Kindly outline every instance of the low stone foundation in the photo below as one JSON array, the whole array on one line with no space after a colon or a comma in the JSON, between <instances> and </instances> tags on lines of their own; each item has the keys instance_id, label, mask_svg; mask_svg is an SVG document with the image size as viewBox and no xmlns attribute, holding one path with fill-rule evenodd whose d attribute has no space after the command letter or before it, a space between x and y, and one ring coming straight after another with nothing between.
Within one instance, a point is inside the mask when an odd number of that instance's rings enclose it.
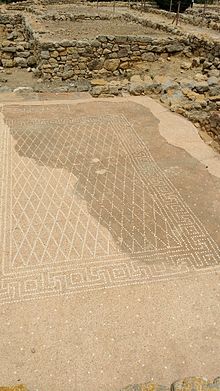
<instances>
[{"instance_id":1,"label":"low stone foundation","mask_svg":"<svg viewBox=\"0 0 220 391\"><path fill-rule=\"evenodd\" d=\"M209 28L213 30L220 31L220 16L216 13L217 14L210 13L206 11L205 15L203 15L203 11L197 12L194 10L189 9L184 12L180 14L180 22L182 21L186 23L188 23L192 25L197 26ZM150 7L145 7L145 12L148 13L148 12L163 16L171 20L173 20L174 16L174 13L167 11ZM140 5L133 5L132 7L135 9L140 9Z\"/></svg>"},{"instance_id":2,"label":"low stone foundation","mask_svg":"<svg viewBox=\"0 0 220 391\"><path fill-rule=\"evenodd\" d=\"M0 15L0 27L3 31L5 38L0 45L0 65L6 68L16 66L25 68L32 67L37 68L37 74L47 80L55 79L56 80L76 79L81 77L88 78L92 78L98 75L104 75L105 77L126 76L126 69L138 68L141 62L144 67L145 62L154 62L164 55L172 56L178 54L184 57L198 56L207 58L215 68L220 69L220 43L210 42L206 39L190 35L185 36L176 34L172 37L160 38L153 38L148 35L140 36L99 36L93 39L54 41L46 41L40 37L38 32L34 31L31 22L27 16L19 14L15 15L8 15L4 13ZM87 20L104 19L105 20L110 18L98 16L78 15L42 15L42 20L54 20L55 23L60 18L73 21L80 20ZM169 26L159 26L149 20L134 16L130 14L126 14L121 17L126 20L131 21L156 29L164 29L171 33L176 28ZM113 24L115 19L111 19Z\"/></svg>"},{"instance_id":3,"label":"low stone foundation","mask_svg":"<svg viewBox=\"0 0 220 391\"><path fill-rule=\"evenodd\" d=\"M214 111L210 116L206 118L204 122L202 124L202 130L206 131L207 133L211 133L212 137L219 143L220 143L220 112ZM219 96L219 100L220 102L220 98Z\"/></svg>"},{"instance_id":4,"label":"low stone foundation","mask_svg":"<svg viewBox=\"0 0 220 391\"><path fill-rule=\"evenodd\" d=\"M121 391L220 391L220 377L217 377L213 382L205 378L201 377L190 377L182 380L176 381L169 386L160 385L156 383L150 382L130 385L120 390ZM19 385L12 387L0 387L0 391L30 391L23 385Z\"/></svg>"},{"instance_id":5,"label":"low stone foundation","mask_svg":"<svg viewBox=\"0 0 220 391\"><path fill-rule=\"evenodd\" d=\"M168 24L156 23L136 12L126 12L114 18L108 14L86 13L66 13L65 11L53 13L44 11L35 14L31 13L11 13L6 10L0 13L0 66L4 69L16 67L25 68L30 71L42 82L58 83L62 83L61 91L89 91L93 97L121 95L127 92L133 95L148 95L159 100L171 110L183 115L207 132L211 134L214 139L219 142L219 122L217 113L220 107L220 43L208 40L208 38L189 34L184 34L177 28ZM71 40L65 39L53 39L53 35L45 34L44 27L47 23L52 30L51 23L66 22L70 23L79 22L87 23L88 19L92 24L104 21L124 21L138 24L157 32L156 37L149 34L143 35L100 35L93 38L88 38ZM169 61L179 61L181 68L176 76L160 77L164 72L164 64ZM150 72L155 66L157 70L157 74ZM5 90L5 86L0 86L0 90ZM157 30L166 31L163 35ZM154 12L167 12L159 10Z\"/></svg>"},{"instance_id":6,"label":"low stone foundation","mask_svg":"<svg viewBox=\"0 0 220 391\"><path fill-rule=\"evenodd\" d=\"M128 69L137 68L141 64L142 71L147 62L154 62L163 54L173 55L181 52L185 50L185 44L183 40L171 39L154 39L147 36L98 36L95 40L73 41L71 42L67 41L51 43L41 42L38 48L37 60L38 64L37 68L40 76L50 80L59 78L64 80L69 79L76 79L80 77L91 78L102 75L106 77L125 76Z\"/></svg>"},{"instance_id":7,"label":"low stone foundation","mask_svg":"<svg viewBox=\"0 0 220 391\"><path fill-rule=\"evenodd\" d=\"M212 382L205 378L201 377L189 377L191 378L186 378L182 380L179 380L171 384L171 386L165 386L150 382L151 383L144 383L132 385L122 389L121 391L219 391L220 389L220 377L217 378Z\"/></svg>"},{"instance_id":8,"label":"low stone foundation","mask_svg":"<svg viewBox=\"0 0 220 391\"><path fill-rule=\"evenodd\" d=\"M0 14L0 25L2 32L2 37L0 45L0 64L5 68L19 67L22 68L32 67L36 65L35 50L34 41L29 27L24 17L20 14L14 15L9 15L2 13L4 14Z\"/></svg>"},{"instance_id":9,"label":"low stone foundation","mask_svg":"<svg viewBox=\"0 0 220 391\"><path fill-rule=\"evenodd\" d=\"M218 41L215 42L211 41L207 38L199 36L195 34L189 33L184 33L177 27L162 23L158 22L156 23L146 18L130 14L126 14L125 16L129 20L135 21L136 23L140 23L145 26L151 27L155 29L165 31L165 32L174 34L185 40L187 42L187 46L192 55L197 56L204 56L211 55L215 58L220 58L220 42Z\"/></svg>"},{"instance_id":10,"label":"low stone foundation","mask_svg":"<svg viewBox=\"0 0 220 391\"><path fill-rule=\"evenodd\" d=\"M27 391L29 390L25 387L27 386L21 385L16 385L18 386L6 387L1 387L0 385L0 391Z\"/></svg>"}]
</instances>

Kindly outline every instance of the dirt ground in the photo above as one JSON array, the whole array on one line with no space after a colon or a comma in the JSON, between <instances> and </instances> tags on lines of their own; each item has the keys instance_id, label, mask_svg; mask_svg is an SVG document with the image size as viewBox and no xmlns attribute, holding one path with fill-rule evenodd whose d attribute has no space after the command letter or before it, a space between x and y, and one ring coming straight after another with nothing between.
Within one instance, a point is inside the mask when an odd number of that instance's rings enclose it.
<instances>
[{"instance_id":1,"label":"dirt ground","mask_svg":"<svg viewBox=\"0 0 220 391\"><path fill-rule=\"evenodd\" d=\"M112 3L112 7L107 6L100 3L97 9L97 3L87 3L86 6L77 4L58 4L44 5L44 10L47 12L51 13L63 11L61 12L67 12L73 14L80 14L80 13L93 15L97 14L97 12L100 14L106 13L108 14L112 14L113 9L113 5ZM128 10L128 6L119 4L117 3L115 11L119 10L124 11Z\"/></svg>"},{"instance_id":2,"label":"dirt ground","mask_svg":"<svg viewBox=\"0 0 220 391\"><path fill-rule=\"evenodd\" d=\"M67 21L45 21L47 22L39 21L34 23L34 28L42 35L43 39L47 39L53 37L54 40L71 39L93 38L99 35L149 35L153 37L162 36L168 36L168 34L149 28L143 26L135 23L126 21L122 19L114 19L110 20L99 20Z\"/></svg>"},{"instance_id":3,"label":"dirt ground","mask_svg":"<svg viewBox=\"0 0 220 391\"><path fill-rule=\"evenodd\" d=\"M101 29L101 34L120 34L118 35L127 34L151 34L154 36L161 33L156 32L152 29L146 29L142 26L137 27L137 23L133 26L125 22L114 23L114 27L110 21L110 29L107 24L101 22L99 25L96 20L94 24L91 22L85 23L80 22L75 25L75 29L71 22L62 22L58 21L50 23L36 23L41 34L51 38L51 36L55 38L58 35L68 39L70 35L73 38L84 38L91 34L91 36L98 35ZM72 14L104 15L113 16L113 7L109 7L100 4L97 9L96 3L90 3L85 5L76 5L72 4L64 5L57 4L44 6L44 11L50 14L55 14L53 13L61 14L63 13ZM208 36L214 40L219 40L220 36L219 32L204 27L194 26L181 20L179 27L183 32ZM173 20L165 18L163 15L159 15L150 12L142 13L142 16L155 22L170 25ZM129 9L129 7L116 5L115 15L119 17L124 13L130 13L135 14L134 10ZM51 32L44 34L45 28L47 31L47 27ZM207 10L210 11L217 12L211 8ZM162 34L167 35L164 31ZM128 25L128 30L125 28Z\"/></svg>"}]
</instances>

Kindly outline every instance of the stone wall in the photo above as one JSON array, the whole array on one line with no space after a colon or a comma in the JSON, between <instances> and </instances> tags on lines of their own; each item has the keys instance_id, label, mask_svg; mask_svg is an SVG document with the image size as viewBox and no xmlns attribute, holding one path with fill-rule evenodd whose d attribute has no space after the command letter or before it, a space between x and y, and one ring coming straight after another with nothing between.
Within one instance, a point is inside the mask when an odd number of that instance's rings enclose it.
<instances>
[{"instance_id":1,"label":"stone wall","mask_svg":"<svg viewBox=\"0 0 220 391\"><path fill-rule=\"evenodd\" d=\"M219 111L215 111L207 118L203 121L202 126L202 130L212 134L213 138L219 143L220 143L220 113ZM219 100L220 102L220 97Z\"/></svg>"},{"instance_id":2,"label":"stone wall","mask_svg":"<svg viewBox=\"0 0 220 391\"><path fill-rule=\"evenodd\" d=\"M186 10L186 14L183 16L187 18L189 15L192 19L188 19L192 24L196 25L200 25L208 27L218 31L220 31L220 16L218 11L212 12L206 9L205 13L204 15L203 10L202 8L198 9L195 8L191 9L191 8Z\"/></svg>"},{"instance_id":3,"label":"stone wall","mask_svg":"<svg viewBox=\"0 0 220 391\"><path fill-rule=\"evenodd\" d=\"M45 4L50 4L48 5L55 4L73 4L81 2L78 0L43 0L41 1Z\"/></svg>"},{"instance_id":4,"label":"stone wall","mask_svg":"<svg viewBox=\"0 0 220 391\"><path fill-rule=\"evenodd\" d=\"M172 37L160 38L155 39L148 36L99 36L94 39L77 40L73 41L49 42L44 42L33 29L27 15L18 14L14 15L9 15L1 13L0 16L0 27L3 26L5 37L0 44L0 64L4 67L37 67L37 74L47 80L61 80L82 78L93 78L99 76L109 77L120 76L126 76L129 69L138 69L139 66L143 70L146 63L156 61L162 56L166 55L171 56L178 54L182 56L198 56L206 58L215 68L220 69L220 43L210 42L203 38L190 35L185 36L177 34ZM41 20L69 20L73 21L87 19L91 19L95 21L97 19L108 19L108 17L95 15L94 16L82 15L61 14L47 15L41 15ZM155 29L163 29L172 33L175 28L170 26L159 26L147 19L128 14L121 16L126 20L136 22Z\"/></svg>"},{"instance_id":5,"label":"stone wall","mask_svg":"<svg viewBox=\"0 0 220 391\"><path fill-rule=\"evenodd\" d=\"M107 16L94 15L74 14L70 14L65 12L59 11L61 12L53 14L49 14L41 15L40 18L42 20L48 21L46 20L53 21L71 21L73 22L85 20L89 20L93 21L100 20L107 20L111 19Z\"/></svg>"},{"instance_id":6,"label":"stone wall","mask_svg":"<svg viewBox=\"0 0 220 391\"><path fill-rule=\"evenodd\" d=\"M14 386L10 387L12 386L5 387L1 387L0 385L0 391L28 391L28 390L25 385L18 385Z\"/></svg>"},{"instance_id":7,"label":"stone wall","mask_svg":"<svg viewBox=\"0 0 220 391\"><path fill-rule=\"evenodd\" d=\"M0 42L0 65L6 68L16 67L25 68L36 65L36 60L34 54L35 51L34 48L33 36L31 36L30 31L28 34L28 26L23 16L18 14L16 15L9 15L2 13L0 16L0 25L3 32L3 36Z\"/></svg>"},{"instance_id":8,"label":"stone wall","mask_svg":"<svg viewBox=\"0 0 220 391\"><path fill-rule=\"evenodd\" d=\"M191 10L186 10L185 13L181 13L180 16L180 21L191 24L195 26L205 27L210 28L217 31L220 31L220 17L217 13L215 14L207 12L206 12L205 16L201 11L199 12L194 12L196 11L189 9ZM156 14L161 15L171 20L173 20L175 14L172 12L167 11L150 7L145 7L145 11L147 15L147 13L152 13ZM132 7L135 9L140 9L140 5L133 5Z\"/></svg>"},{"instance_id":9,"label":"stone wall","mask_svg":"<svg viewBox=\"0 0 220 391\"><path fill-rule=\"evenodd\" d=\"M122 76L127 76L127 71L131 69L144 69L145 64L156 61L162 56L168 56L179 55L188 57L195 56L202 56L211 61L213 67L220 68L220 45L192 35L185 36L174 35L174 37L158 38L156 39L149 36L99 36L94 39L89 39L74 41L52 42L43 42L36 38L36 54L38 67L37 68L39 76L49 80L53 79L60 80L83 78L93 78L99 76L105 77ZM82 15L74 15L68 14L56 15L44 15L42 19L65 20L102 19L107 19L107 17ZM153 28L159 28L149 20L147 21L129 14L123 14L124 19L149 26Z\"/></svg>"},{"instance_id":10,"label":"stone wall","mask_svg":"<svg viewBox=\"0 0 220 391\"><path fill-rule=\"evenodd\" d=\"M148 382L150 383L134 384L122 389L121 391L220 391L220 377L216 378L213 382L203 377L189 377L191 378L186 378L182 380L179 380L171 384L170 386L160 385L156 383Z\"/></svg>"},{"instance_id":11,"label":"stone wall","mask_svg":"<svg viewBox=\"0 0 220 391\"><path fill-rule=\"evenodd\" d=\"M50 43L44 42L39 42L38 51L38 73L47 79L55 78L64 79L71 78L76 79L77 77L92 78L98 75L106 77L120 76L126 76L127 70L134 68L138 69L141 64L142 71L144 68L144 63L156 61L163 54L171 55L185 51L185 46L184 41L180 41L176 39L156 39L146 36L98 36L97 39L80 41L66 41Z\"/></svg>"},{"instance_id":12,"label":"stone wall","mask_svg":"<svg viewBox=\"0 0 220 391\"><path fill-rule=\"evenodd\" d=\"M153 38L148 35L140 36L99 36L93 39L53 41L48 41L35 31L32 24L32 18L26 14L9 14L2 12L0 16L0 66L6 68L10 67L31 68L40 81L56 81L62 84L62 91L89 91L92 96L106 96L121 95L125 92L135 95L148 95L159 100L173 111L185 116L211 135L220 144L220 121L218 112L220 107L220 43L210 42L204 38L189 34L184 35L173 26L156 24L149 19L127 13L122 16L126 20L142 24L155 29L161 29L172 34L161 37ZM158 69L166 59L172 62L181 61L181 69L180 74L173 78L157 75L153 75L149 72L150 64L154 65L158 60ZM41 21L72 21L93 19L95 24L97 19L109 19L105 16L71 15L64 12L60 14L42 14L35 17ZM189 80L180 75L190 68L193 74Z\"/></svg>"},{"instance_id":13,"label":"stone wall","mask_svg":"<svg viewBox=\"0 0 220 391\"><path fill-rule=\"evenodd\" d=\"M125 14L124 17L134 22L142 24L144 26L150 27L155 29L160 30L177 35L183 39L187 42L188 47L191 51L191 54L195 56L207 56L208 54L213 56L213 58L220 58L220 41L211 41L204 37L199 36L195 34L189 33L182 33L182 31L173 25L165 24L158 22L156 23L147 18L134 15L130 14Z\"/></svg>"},{"instance_id":14,"label":"stone wall","mask_svg":"<svg viewBox=\"0 0 220 391\"><path fill-rule=\"evenodd\" d=\"M220 377L217 377L213 382L203 377L189 377L191 378L186 378L182 380L179 380L173 383L169 386L161 385L153 382L149 382L138 384L130 385L124 388L119 391L220 391ZM0 387L0 391L29 391L24 385L18 385L13 387Z\"/></svg>"}]
</instances>

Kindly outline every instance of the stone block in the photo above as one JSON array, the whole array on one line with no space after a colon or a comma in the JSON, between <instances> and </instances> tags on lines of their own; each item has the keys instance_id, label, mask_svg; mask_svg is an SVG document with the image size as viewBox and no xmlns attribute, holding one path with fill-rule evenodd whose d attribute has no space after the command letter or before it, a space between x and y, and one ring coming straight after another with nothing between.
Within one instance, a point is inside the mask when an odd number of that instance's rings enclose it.
<instances>
[{"instance_id":1,"label":"stone block","mask_svg":"<svg viewBox=\"0 0 220 391\"><path fill-rule=\"evenodd\" d=\"M95 40L93 40L90 42L91 46L91 47L98 48L102 45L101 44L96 38Z\"/></svg>"},{"instance_id":2,"label":"stone block","mask_svg":"<svg viewBox=\"0 0 220 391\"><path fill-rule=\"evenodd\" d=\"M20 52L19 53L19 57L24 58L28 58L30 55L30 51L22 51Z\"/></svg>"},{"instance_id":3,"label":"stone block","mask_svg":"<svg viewBox=\"0 0 220 391\"><path fill-rule=\"evenodd\" d=\"M75 85L77 89L78 92L85 92L90 90L91 85L89 81L85 79L80 79L82 80L77 80L75 83Z\"/></svg>"},{"instance_id":4,"label":"stone block","mask_svg":"<svg viewBox=\"0 0 220 391\"><path fill-rule=\"evenodd\" d=\"M199 93L203 93L208 91L209 87L208 83L206 82L208 81L203 81L195 83L194 90Z\"/></svg>"},{"instance_id":5,"label":"stone block","mask_svg":"<svg viewBox=\"0 0 220 391\"><path fill-rule=\"evenodd\" d=\"M90 92L92 96L96 96L95 97L100 95L103 91L103 86L94 86L91 90Z\"/></svg>"},{"instance_id":6,"label":"stone block","mask_svg":"<svg viewBox=\"0 0 220 391\"><path fill-rule=\"evenodd\" d=\"M220 80L216 77L214 76L210 76L212 77L209 77L207 81L209 86L217 85L220 84Z\"/></svg>"},{"instance_id":7,"label":"stone block","mask_svg":"<svg viewBox=\"0 0 220 391\"><path fill-rule=\"evenodd\" d=\"M35 56L33 55L32 55L28 57L27 61L27 65L31 67L36 65L37 61Z\"/></svg>"},{"instance_id":8,"label":"stone block","mask_svg":"<svg viewBox=\"0 0 220 391\"><path fill-rule=\"evenodd\" d=\"M141 57L142 57L142 60L150 62L154 62L155 60L155 54L150 52L146 53L143 53Z\"/></svg>"},{"instance_id":9,"label":"stone block","mask_svg":"<svg viewBox=\"0 0 220 391\"><path fill-rule=\"evenodd\" d=\"M27 391L29 390L25 387L27 386L21 385L16 385L18 386L6 387L0 387L0 391Z\"/></svg>"},{"instance_id":10,"label":"stone block","mask_svg":"<svg viewBox=\"0 0 220 391\"><path fill-rule=\"evenodd\" d=\"M74 74L73 70L67 70L69 71L64 71L62 75L63 80L65 80L71 78Z\"/></svg>"},{"instance_id":11,"label":"stone block","mask_svg":"<svg viewBox=\"0 0 220 391\"><path fill-rule=\"evenodd\" d=\"M3 67L8 68L10 68L14 66L14 61L11 59L3 59L1 60L2 62Z\"/></svg>"},{"instance_id":12,"label":"stone block","mask_svg":"<svg viewBox=\"0 0 220 391\"><path fill-rule=\"evenodd\" d=\"M179 83L182 88L186 88L193 89L195 85L195 81L185 78L184 78L180 80Z\"/></svg>"},{"instance_id":13,"label":"stone block","mask_svg":"<svg viewBox=\"0 0 220 391\"><path fill-rule=\"evenodd\" d=\"M166 50L168 53L172 53L179 52L183 51L185 47L183 44L176 42L178 43L174 43L166 46Z\"/></svg>"},{"instance_id":14,"label":"stone block","mask_svg":"<svg viewBox=\"0 0 220 391\"><path fill-rule=\"evenodd\" d=\"M29 87L19 87L13 90L15 91L12 91L16 94L28 94L33 92L33 88Z\"/></svg>"},{"instance_id":15,"label":"stone block","mask_svg":"<svg viewBox=\"0 0 220 391\"><path fill-rule=\"evenodd\" d=\"M44 50L46 51L41 51L41 58L44 59L49 59L50 58L50 54L49 51Z\"/></svg>"},{"instance_id":16,"label":"stone block","mask_svg":"<svg viewBox=\"0 0 220 391\"><path fill-rule=\"evenodd\" d=\"M116 70L117 70L118 66L119 68L120 60L118 59L107 59L104 63L104 68L108 70L108 71L112 71L112 72Z\"/></svg>"},{"instance_id":17,"label":"stone block","mask_svg":"<svg viewBox=\"0 0 220 391\"><path fill-rule=\"evenodd\" d=\"M61 54L59 52L55 50L55 51L50 52L50 57L56 58Z\"/></svg>"},{"instance_id":18,"label":"stone block","mask_svg":"<svg viewBox=\"0 0 220 391\"><path fill-rule=\"evenodd\" d=\"M107 42L107 37L105 36L98 36L97 39L98 41L104 43L102 42Z\"/></svg>"},{"instance_id":19,"label":"stone block","mask_svg":"<svg viewBox=\"0 0 220 391\"><path fill-rule=\"evenodd\" d=\"M164 84L168 82L170 79L169 77L161 75L156 75L153 79L154 83L160 84Z\"/></svg>"},{"instance_id":20,"label":"stone block","mask_svg":"<svg viewBox=\"0 0 220 391\"><path fill-rule=\"evenodd\" d=\"M127 57L128 55L128 50L125 48L123 48L118 51L118 55L119 59L121 57Z\"/></svg>"},{"instance_id":21,"label":"stone block","mask_svg":"<svg viewBox=\"0 0 220 391\"><path fill-rule=\"evenodd\" d=\"M142 84L138 84L132 83L129 88L129 91L131 95L140 96L138 95L143 95L144 93L144 85Z\"/></svg>"},{"instance_id":22,"label":"stone block","mask_svg":"<svg viewBox=\"0 0 220 391\"><path fill-rule=\"evenodd\" d=\"M2 50L4 52L15 53L16 51L16 47L10 46L11 47L5 46L7 47L3 47Z\"/></svg>"},{"instance_id":23,"label":"stone block","mask_svg":"<svg viewBox=\"0 0 220 391\"><path fill-rule=\"evenodd\" d=\"M129 62L124 62L120 64L120 69L121 69L125 70L129 68Z\"/></svg>"},{"instance_id":24,"label":"stone block","mask_svg":"<svg viewBox=\"0 0 220 391\"><path fill-rule=\"evenodd\" d=\"M95 79L91 80L91 85L94 86L102 86L107 84L107 81L104 79Z\"/></svg>"},{"instance_id":25,"label":"stone block","mask_svg":"<svg viewBox=\"0 0 220 391\"><path fill-rule=\"evenodd\" d=\"M130 385L125 388L124 388L120 391L169 391L169 388L165 386L154 383L144 383L140 384L136 384Z\"/></svg>"},{"instance_id":26,"label":"stone block","mask_svg":"<svg viewBox=\"0 0 220 391\"><path fill-rule=\"evenodd\" d=\"M87 64L88 69L91 71L97 69L95 70L100 70L102 68L103 64L103 60L99 59L96 59L96 58L92 60Z\"/></svg>"},{"instance_id":27,"label":"stone block","mask_svg":"<svg viewBox=\"0 0 220 391\"><path fill-rule=\"evenodd\" d=\"M186 378L180 381L178 381L174 382L171 386L171 391L202 391L207 389L208 381L206 378L194 377L189 377L191 378Z\"/></svg>"},{"instance_id":28,"label":"stone block","mask_svg":"<svg viewBox=\"0 0 220 391\"><path fill-rule=\"evenodd\" d=\"M132 77L131 75L130 81L131 83L142 84L143 82L143 81L140 76L141 75L133 75Z\"/></svg>"}]
</instances>

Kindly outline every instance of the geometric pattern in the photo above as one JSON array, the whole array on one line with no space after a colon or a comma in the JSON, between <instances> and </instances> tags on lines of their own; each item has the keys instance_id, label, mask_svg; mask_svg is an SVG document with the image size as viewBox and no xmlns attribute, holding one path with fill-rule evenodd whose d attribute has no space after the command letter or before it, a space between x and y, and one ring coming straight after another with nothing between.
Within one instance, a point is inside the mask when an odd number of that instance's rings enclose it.
<instances>
[{"instance_id":1,"label":"geometric pattern","mask_svg":"<svg viewBox=\"0 0 220 391\"><path fill-rule=\"evenodd\" d=\"M49 119L41 113L40 117L31 112L31 106L13 106L13 113L17 112L16 119L7 114L5 120L7 125L1 136L1 167L3 167L1 182L2 186L1 209L2 264L0 278L0 303L38 298L52 295L67 294L80 291L143 283L160 279L182 276L193 270L203 271L219 266L220 253L219 248L184 201L169 179L159 167L145 144L124 115L86 116L75 117L71 112L63 119ZM51 106L48 110L58 109Z\"/></svg>"}]
</instances>

